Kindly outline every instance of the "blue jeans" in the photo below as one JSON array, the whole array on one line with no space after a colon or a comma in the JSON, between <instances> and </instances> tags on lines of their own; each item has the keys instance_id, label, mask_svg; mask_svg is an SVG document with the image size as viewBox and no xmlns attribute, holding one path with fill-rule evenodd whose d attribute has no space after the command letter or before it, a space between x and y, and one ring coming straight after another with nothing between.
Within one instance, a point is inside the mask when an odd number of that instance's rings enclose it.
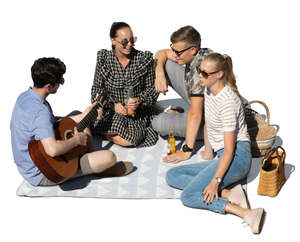
<instances>
[{"instance_id":1,"label":"blue jeans","mask_svg":"<svg viewBox=\"0 0 300 242\"><path fill-rule=\"evenodd\" d=\"M204 196L202 194L207 185L210 183L214 176L218 166L220 159L224 152L224 148L216 152L218 159L187 165L175 167L169 170L166 175L166 182L171 186L183 190L181 196L181 200L183 204L189 207L196 208L206 209L224 214L225 214L225 206L229 201L220 197L217 201L215 197L211 204L206 204L203 200ZM251 159L250 142L240 141L236 143L233 159L219 186L219 192L230 185L246 178L251 166Z\"/></svg>"}]
</instances>

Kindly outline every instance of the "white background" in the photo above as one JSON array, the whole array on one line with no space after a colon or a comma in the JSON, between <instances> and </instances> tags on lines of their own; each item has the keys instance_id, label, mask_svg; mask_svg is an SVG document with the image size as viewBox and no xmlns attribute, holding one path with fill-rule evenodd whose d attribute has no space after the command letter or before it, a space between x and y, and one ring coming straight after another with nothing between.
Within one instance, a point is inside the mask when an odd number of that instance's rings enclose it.
<instances>
[{"instance_id":1,"label":"white background","mask_svg":"<svg viewBox=\"0 0 300 242\"><path fill-rule=\"evenodd\" d=\"M299 65L300 61L299 42L299 9L294 1L287 0L283 1L188 1L121 1L117 0L105 1L35 1L31 0L21 1L10 0L0 2L0 21L1 29L0 60L2 128L1 157L1 200L0 211L1 230L0 235L1 241L156 241L251 241L258 239L262 241L280 240L299 237L299 183L298 179L299 147ZM287 153L286 163L294 165L296 169L276 198L261 197L257 195L258 177L248 185L248 195L252 207L265 207L267 214L264 228L260 236L252 235L249 228L243 228L240 219L231 215L221 215L206 211L184 207L179 200L131 200L52 198L31 198L17 197L15 193L22 180L14 164L11 150L9 124L11 112L17 96L31 85L30 68L36 58L53 56L61 58L67 66L66 83L61 87L56 95L48 97L55 114L62 115L74 109L83 110L90 102L90 93L95 67L97 51L102 48L110 48L109 33L110 25L115 21L124 21L129 23L138 39L136 49L155 51L169 47L169 38L172 32L185 25L193 25L202 35L202 47L209 47L216 51L229 54L232 58L240 92L249 100L258 99L268 104L271 114L271 123L280 125L280 129L278 134ZM166 98L176 97L171 91Z\"/></svg>"}]
</instances>

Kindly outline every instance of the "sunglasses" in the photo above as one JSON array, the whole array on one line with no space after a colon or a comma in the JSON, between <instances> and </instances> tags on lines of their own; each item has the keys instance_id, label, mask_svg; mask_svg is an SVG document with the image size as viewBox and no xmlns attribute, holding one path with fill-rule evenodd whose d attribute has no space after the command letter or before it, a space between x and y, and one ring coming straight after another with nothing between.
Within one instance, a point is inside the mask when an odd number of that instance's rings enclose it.
<instances>
[{"instance_id":1,"label":"sunglasses","mask_svg":"<svg viewBox=\"0 0 300 242\"><path fill-rule=\"evenodd\" d=\"M200 68L200 66L196 68L198 74L200 75L200 74L206 79L211 75L218 73L220 70L213 72L207 73L209 72L204 71L203 72Z\"/></svg>"},{"instance_id":2,"label":"sunglasses","mask_svg":"<svg viewBox=\"0 0 300 242\"><path fill-rule=\"evenodd\" d=\"M170 47L172 50L176 55L177 56L179 57L181 54L190 49L193 47L194 47L196 46L191 46L179 51L174 49L172 46L172 44L170 44Z\"/></svg>"},{"instance_id":3,"label":"sunglasses","mask_svg":"<svg viewBox=\"0 0 300 242\"><path fill-rule=\"evenodd\" d=\"M115 39L116 43L117 42L119 43L123 46L124 50L129 43L130 42L133 46L137 40L137 37L131 37L129 40L125 39L124 39L121 41L119 41Z\"/></svg>"},{"instance_id":4,"label":"sunglasses","mask_svg":"<svg viewBox=\"0 0 300 242\"><path fill-rule=\"evenodd\" d=\"M61 79L57 81L58 84L63 85L65 81L63 77Z\"/></svg>"}]
</instances>

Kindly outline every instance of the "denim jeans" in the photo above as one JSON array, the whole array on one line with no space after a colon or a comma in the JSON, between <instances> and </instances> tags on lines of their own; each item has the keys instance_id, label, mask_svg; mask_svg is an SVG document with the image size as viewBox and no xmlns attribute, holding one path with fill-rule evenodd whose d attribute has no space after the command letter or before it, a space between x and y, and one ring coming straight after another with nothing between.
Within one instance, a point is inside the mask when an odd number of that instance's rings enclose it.
<instances>
[{"instance_id":1,"label":"denim jeans","mask_svg":"<svg viewBox=\"0 0 300 242\"><path fill-rule=\"evenodd\" d=\"M184 110L184 113L174 114L169 114L162 112L161 108L157 108L159 114L153 118L152 122L152 126L156 132L163 136L169 135L172 130L175 136L185 137L186 125L187 110ZM168 85L172 87L177 94L183 99L188 106L190 106L190 98L185 85L185 67L174 62L168 59L165 65L165 71L168 82ZM197 140L198 139L202 139L203 135L202 128L199 129ZM202 125L203 127L204 119L203 119Z\"/></svg>"},{"instance_id":2,"label":"denim jeans","mask_svg":"<svg viewBox=\"0 0 300 242\"><path fill-rule=\"evenodd\" d=\"M209 210L220 213L225 214L225 206L229 201L220 197L217 201L215 197L211 204L206 204L203 200L204 196L202 194L204 190L213 178L217 169L220 159L224 152L224 149L217 151L217 159L193 164L180 166L172 168L166 173L166 182L171 186L183 190L181 196L181 200L184 205L194 208L208 209ZM219 185L219 192L230 185L246 178L251 166L251 158L250 143L245 141L237 141L235 149L233 159L220 184Z\"/></svg>"}]
</instances>

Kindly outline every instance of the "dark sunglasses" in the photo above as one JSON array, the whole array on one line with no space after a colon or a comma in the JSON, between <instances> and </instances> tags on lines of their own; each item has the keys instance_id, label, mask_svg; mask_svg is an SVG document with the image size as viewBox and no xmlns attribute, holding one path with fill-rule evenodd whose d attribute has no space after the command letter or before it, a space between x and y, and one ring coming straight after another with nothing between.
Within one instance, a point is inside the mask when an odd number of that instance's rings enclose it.
<instances>
[{"instance_id":1,"label":"dark sunglasses","mask_svg":"<svg viewBox=\"0 0 300 242\"><path fill-rule=\"evenodd\" d=\"M200 66L196 68L198 74L200 75L200 74L206 79L211 75L218 73L220 70L213 72L207 73L209 72L204 71L203 72L200 68Z\"/></svg>"},{"instance_id":2,"label":"dark sunglasses","mask_svg":"<svg viewBox=\"0 0 300 242\"><path fill-rule=\"evenodd\" d=\"M134 45L137 40L137 37L132 37L129 39L130 40L124 39L121 41L119 41L115 39L116 42L120 43L123 47L123 48L127 48L125 47L127 46L129 42L133 45Z\"/></svg>"},{"instance_id":3,"label":"dark sunglasses","mask_svg":"<svg viewBox=\"0 0 300 242\"><path fill-rule=\"evenodd\" d=\"M65 81L63 77L61 79L57 81L58 84L63 85Z\"/></svg>"},{"instance_id":4,"label":"dark sunglasses","mask_svg":"<svg viewBox=\"0 0 300 242\"><path fill-rule=\"evenodd\" d=\"M172 50L176 55L177 56L179 57L181 54L190 49L193 47L194 47L196 46L191 46L179 51L174 49L172 46L172 44L170 44L170 47Z\"/></svg>"}]
</instances>

